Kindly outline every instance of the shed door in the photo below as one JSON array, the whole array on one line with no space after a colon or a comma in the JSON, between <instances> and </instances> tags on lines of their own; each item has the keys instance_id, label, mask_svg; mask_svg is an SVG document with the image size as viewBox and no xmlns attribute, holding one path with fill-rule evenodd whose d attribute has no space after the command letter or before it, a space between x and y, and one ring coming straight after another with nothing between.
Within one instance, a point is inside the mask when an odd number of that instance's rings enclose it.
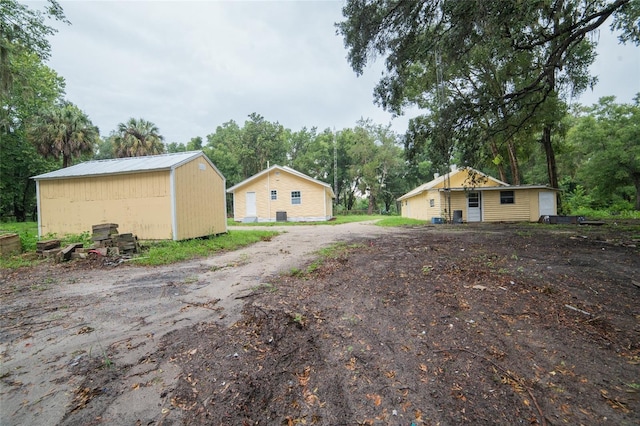
<instances>
[{"instance_id":1,"label":"shed door","mask_svg":"<svg viewBox=\"0 0 640 426\"><path fill-rule=\"evenodd\" d=\"M481 192L469 192L468 197L467 222L481 222Z\"/></svg>"},{"instance_id":2,"label":"shed door","mask_svg":"<svg viewBox=\"0 0 640 426\"><path fill-rule=\"evenodd\" d=\"M543 216L550 215L552 216L556 214L554 206L555 206L554 199L555 195L554 192L549 191L539 192L539 216Z\"/></svg>"},{"instance_id":3,"label":"shed door","mask_svg":"<svg viewBox=\"0 0 640 426\"><path fill-rule=\"evenodd\" d=\"M254 192L247 192L246 195L246 217L255 217L257 216L256 205L256 193Z\"/></svg>"}]
</instances>

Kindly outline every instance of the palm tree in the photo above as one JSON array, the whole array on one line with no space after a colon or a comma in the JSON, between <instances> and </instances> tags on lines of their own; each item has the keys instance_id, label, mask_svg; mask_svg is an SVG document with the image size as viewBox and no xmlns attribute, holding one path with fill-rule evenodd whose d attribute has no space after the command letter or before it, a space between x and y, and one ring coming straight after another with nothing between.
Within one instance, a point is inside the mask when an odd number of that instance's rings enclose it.
<instances>
[{"instance_id":1,"label":"palm tree","mask_svg":"<svg viewBox=\"0 0 640 426\"><path fill-rule=\"evenodd\" d=\"M159 130L156 125L143 119L130 118L127 123L120 123L114 141L114 150L115 156L119 158L126 157L133 157L165 153L165 147L163 142L164 138L158 134Z\"/></svg>"},{"instance_id":2,"label":"palm tree","mask_svg":"<svg viewBox=\"0 0 640 426\"><path fill-rule=\"evenodd\" d=\"M65 101L60 105L45 111L35 118L29 130L29 138L43 157L48 158L62 159L62 168L68 167L73 164L73 159L85 155L93 154L99 135L98 127L94 126L86 114L73 104Z\"/></svg>"}]
</instances>

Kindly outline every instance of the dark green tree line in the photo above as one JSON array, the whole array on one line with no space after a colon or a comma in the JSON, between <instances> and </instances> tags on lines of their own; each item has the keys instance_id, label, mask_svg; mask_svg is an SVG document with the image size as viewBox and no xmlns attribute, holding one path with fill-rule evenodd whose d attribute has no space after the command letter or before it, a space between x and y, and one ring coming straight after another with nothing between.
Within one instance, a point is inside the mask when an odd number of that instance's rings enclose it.
<instances>
[{"instance_id":1,"label":"dark green tree line","mask_svg":"<svg viewBox=\"0 0 640 426\"><path fill-rule=\"evenodd\" d=\"M409 104L425 109L425 116L416 120L406 139L409 155L424 150L426 144L434 144L432 151L440 151L433 159L436 164L450 162L453 149L448 145L455 144L460 157L466 164L479 164L478 154L497 157L503 145L511 157L517 151L508 144L526 143L522 135L537 136L545 156L549 184L558 187L558 180L552 136L555 126L565 113L563 100L567 94L578 94L596 82L588 73L588 66L593 62L595 45L588 35L610 19L612 29L618 31L622 41L640 41L640 3L630 0L551 0L535 2L507 2L500 0L436 1L350 0L343 9L344 21L337 24L338 32L344 37L349 62L356 73L361 74L369 61L378 56L385 58L386 72L374 91L376 102L388 110L400 114ZM511 173L520 174L513 166Z\"/></svg>"},{"instance_id":2,"label":"dark green tree line","mask_svg":"<svg viewBox=\"0 0 640 426\"><path fill-rule=\"evenodd\" d=\"M49 57L50 51L49 36L55 33L55 29L47 23L51 20L67 21L57 1L49 1L43 11L32 9L28 5L12 0L3 0L0 4L0 217L9 216L23 222L35 212L35 184L29 177L56 168L56 163L42 157L27 137L33 119L40 111L53 108L64 94L64 80L42 62Z\"/></svg>"}]
</instances>

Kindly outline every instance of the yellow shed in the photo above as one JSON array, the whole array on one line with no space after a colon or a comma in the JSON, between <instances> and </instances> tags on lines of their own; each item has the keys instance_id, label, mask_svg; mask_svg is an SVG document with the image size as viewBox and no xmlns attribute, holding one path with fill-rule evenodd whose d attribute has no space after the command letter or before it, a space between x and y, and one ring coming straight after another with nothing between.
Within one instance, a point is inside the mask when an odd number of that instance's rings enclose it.
<instances>
[{"instance_id":1,"label":"yellow shed","mask_svg":"<svg viewBox=\"0 0 640 426\"><path fill-rule=\"evenodd\" d=\"M333 215L333 204L334 192L329 184L312 178L289 167L274 165L228 189L227 192L233 194L233 202L234 220L238 222L308 221L323 221L331 219Z\"/></svg>"},{"instance_id":2,"label":"yellow shed","mask_svg":"<svg viewBox=\"0 0 640 426\"><path fill-rule=\"evenodd\" d=\"M451 172L441 176L434 176L433 180L414 189L398 199L401 205L401 212L403 217L423 220L457 222L474 222L537 221L542 215L557 215L556 194L558 190L544 185L511 185L469 167L459 169L452 165Z\"/></svg>"},{"instance_id":3,"label":"yellow shed","mask_svg":"<svg viewBox=\"0 0 640 426\"><path fill-rule=\"evenodd\" d=\"M38 214L38 228L39 236L50 234L64 235L91 232L93 224L116 223L120 233L133 233L141 239L156 240L172 239L182 240L227 232L226 213L225 178L201 150L181 153L94 161L86 162L52 172L35 176Z\"/></svg>"}]
</instances>

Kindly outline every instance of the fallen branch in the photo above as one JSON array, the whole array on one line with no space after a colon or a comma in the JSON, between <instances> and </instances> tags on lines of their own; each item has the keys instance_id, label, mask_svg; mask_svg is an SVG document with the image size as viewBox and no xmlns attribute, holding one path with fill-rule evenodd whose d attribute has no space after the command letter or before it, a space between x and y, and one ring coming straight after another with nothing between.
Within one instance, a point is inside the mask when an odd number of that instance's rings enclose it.
<instances>
[{"instance_id":1,"label":"fallen branch","mask_svg":"<svg viewBox=\"0 0 640 426\"><path fill-rule=\"evenodd\" d=\"M570 305L566 304L564 306L569 309L579 312L586 315L591 316L592 314L586 311L582 310Z\"/></svg>"},{"instance_id":2,"label":"fallen branch","mask_svg":"<svg viewBox=\"0 0 640 426\"><path fill-rule=\"evenodd\" d=\"M526 389L534 404L540 416L541 420L541 426L546 426L547 425L545 416L530 388L523 379L515 376L510 372L501 366L497 364L488 358L482 355L476 353L465 348L448 348L450 349L437 350L433 352L437 353L451 351L459 351L468 353L476 357L483 359L502 372L506 375L510 377L515 381L519 383L524 389Z\"/></svg>"}]
</instances>

